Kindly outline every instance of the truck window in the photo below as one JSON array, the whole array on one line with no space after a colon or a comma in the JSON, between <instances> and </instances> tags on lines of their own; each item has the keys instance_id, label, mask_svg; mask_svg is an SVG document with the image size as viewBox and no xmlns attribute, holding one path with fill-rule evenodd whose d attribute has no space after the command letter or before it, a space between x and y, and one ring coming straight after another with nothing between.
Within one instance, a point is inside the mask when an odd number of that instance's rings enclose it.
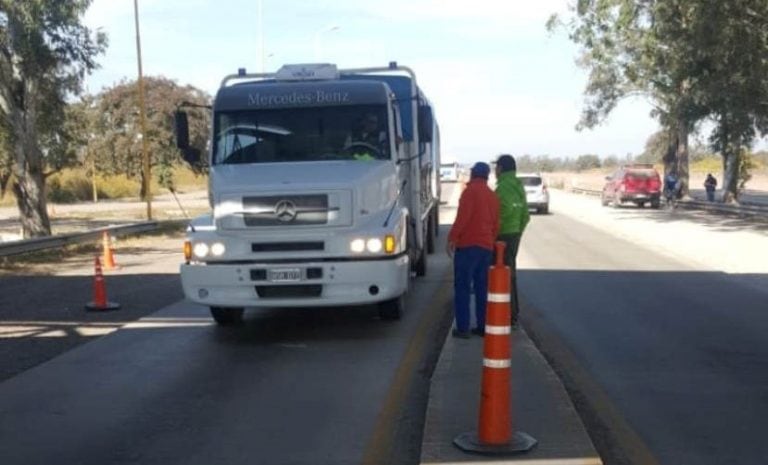
<instances>
[{"instance_id":1,"label":"truck window","mask_svg":"<svg viewBox=\"0 0 768 465\"><path fill-rule=\"evenodd\" d=\"M213 164L219 164L299 162L331 160L391 160L386 105L356 105L351 106L268 109L264 110L219 112L214 116L215 132L213 151Z\"/></svg>"}]
</instances>

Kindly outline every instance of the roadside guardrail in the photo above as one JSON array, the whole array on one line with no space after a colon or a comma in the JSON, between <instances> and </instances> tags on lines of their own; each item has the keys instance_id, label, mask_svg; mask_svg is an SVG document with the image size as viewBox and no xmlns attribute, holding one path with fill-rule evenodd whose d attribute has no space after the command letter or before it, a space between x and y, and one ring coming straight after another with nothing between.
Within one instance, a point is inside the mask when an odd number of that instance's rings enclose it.
<instances>
[{"instance_id":1,"label":"roadside guardrail","mask_svg":"<svg viewBox=\"0 0 768 465\"><path fill-rule=\"evenodd\" d=\"M572 186L571 188L570 186L570 191L574 193L578 193L588 195L596 196L600 196L603 192L600 190L595 190L582 188L574 186Z\"/></svg>"},{"instance_id":2,"label":"roadside guardrail","mask_svg":"<svg viewBox=\"0 0 768 465\"><path fill-rule=\"evenodd\" d=\"M696 200L686 200L678 202L678 206L688 209L705 210L738 215L743 216L755 216L768 217L768 206L760 206L753 203L749 204L742 204L738 205L732 204L726 204L714 202L708 202Z\"/></svg>"},{"instance_id":3,"label":"roadside guardrail","mask_svg":"<svg viewBox=\"0 0 768 465\"><path fill-rule=\"evenodd\" d=\"M95 240L100 239L104 231L115 234L127 235L151 231L156 229L161 225L156 221L150 221L125 225L111 226L99 228L83 232L58 235L46 237L15 241L5 242L0 242L0 256L7 256L48 249L57 248L67 245L82 243Z\"/></svg>"},{"instance_id":4,"label":"roadside guardrail","mask_svg":"<svg viewBox=\"0 0 768 465\"><path fill-rule=\"evenodd\" d=\"M678 207L694 210L704 210L743 216L747 216L768 217L768 206L758 204L753 202L737 204L727 204L697 200L682 200L677 203ZM575 186L571 186L568 190L574 193L593 196L600 196L603 192L600 190L588 189Z\"/></svg>"}]
</instances>

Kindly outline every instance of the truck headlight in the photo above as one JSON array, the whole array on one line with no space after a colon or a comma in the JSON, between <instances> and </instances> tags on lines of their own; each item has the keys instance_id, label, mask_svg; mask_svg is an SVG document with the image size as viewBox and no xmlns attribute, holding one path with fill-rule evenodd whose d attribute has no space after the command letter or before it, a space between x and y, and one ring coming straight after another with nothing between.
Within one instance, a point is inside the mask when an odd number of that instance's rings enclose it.
<instances>
[{"instance_id":1,"label":"truck headlight","mask_svg":"<svg viewBox=\"0 0 768 465\"><path fill-rule=\"evenodd\" d=\"M225 253L226 249L223 243L218 242L211 245L210 250L211 254L218 257L223 255Z\"/></svg>"},{"instance_id":2,"label":"truck headlight","mask_svg":"<svg viewBox=\"0 0 768 465\"><path fill-rule=\"evenodd\" d=\"M199 243L195 243L193 247L193 254L198 258L204 258L208 255L209 251L209 248L207 244L200 242Z\"/></svg>"},{"instance_id":3,"label":"truck headlight","mask_svg":"<svg viewBox=\"0 0 768 465\"><path fill-rule=\"evenodd\" d=\"M360 253L364 251L365 249L365 240L363 239L355 239L351 241L350 246L350 250L355 253Z\"/></svg>"},{"instance_id":4,"label":"truck headlight","mask_svg":"<svg viewBox=\"0 0 768 465\"><path fill-rule=\"evenodd\" d=\"M372 238L367 241L366 246L368 251L372 253L379 253L382 249L383 245L381 239L377 238Z\"/></svg>"}]
</instances>

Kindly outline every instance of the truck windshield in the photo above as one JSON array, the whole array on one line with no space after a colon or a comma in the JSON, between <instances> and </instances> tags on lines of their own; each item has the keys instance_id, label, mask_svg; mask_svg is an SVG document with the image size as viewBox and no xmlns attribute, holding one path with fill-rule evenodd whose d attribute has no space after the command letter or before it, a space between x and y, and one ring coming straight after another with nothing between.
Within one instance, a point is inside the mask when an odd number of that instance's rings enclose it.
<instances>
[{"instance_id":1,"label":"truck windshield","mask_svg":"<svg viewBox=\"0 0 768 465\"><path fill-rule=\"evenodd\" d=\"M357 105L351 106L274 109L249 111L218 112L215 116L215 131L213 164L269 163L335 160L391 160L386 105Z\"/></svg>"}]
</instances>

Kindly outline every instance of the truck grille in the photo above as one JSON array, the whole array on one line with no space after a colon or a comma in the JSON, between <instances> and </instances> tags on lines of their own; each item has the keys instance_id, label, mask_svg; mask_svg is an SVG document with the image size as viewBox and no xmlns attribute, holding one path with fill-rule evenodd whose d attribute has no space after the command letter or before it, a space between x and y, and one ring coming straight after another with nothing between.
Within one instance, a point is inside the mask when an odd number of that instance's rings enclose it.
<instances>
[{"instance_id":1,"label":"truck grille","mask_svg":"<svg viewBox=\"0 0 768 465\"><path fill-rule=\"evenodd\" d=\"M264 286L255 286L258 296L265 299L274 298L311 298L321 296L322 292L322 285L294 285L272 286L266 285Z\"/></svg>"},{"instance_id":2,"label":"truck grille","mask_svg":"<svg viewBox=\"0 0 768 465\"><path fill-rule=\"evenodd\" d=\"M276 252L299 251L324 251L324 242L318 241L316 242L290 242L268 243L252 243L252 252Z\"/></svg>"},{"instance_id":3,"label":"truck grille","mask_svg":"<svg viewBox=\"0 0 768 465\"><path fill-rule=\"evenodd\" d=\"M338 210L338 208L329 208L328 195L293 195L277 196L243 197L244 219L245 225L249 227L270 226L282 226L295 225L299 226L310 225L320 225L327 224L329 212Z\"/></svg>"}]
</instances>

